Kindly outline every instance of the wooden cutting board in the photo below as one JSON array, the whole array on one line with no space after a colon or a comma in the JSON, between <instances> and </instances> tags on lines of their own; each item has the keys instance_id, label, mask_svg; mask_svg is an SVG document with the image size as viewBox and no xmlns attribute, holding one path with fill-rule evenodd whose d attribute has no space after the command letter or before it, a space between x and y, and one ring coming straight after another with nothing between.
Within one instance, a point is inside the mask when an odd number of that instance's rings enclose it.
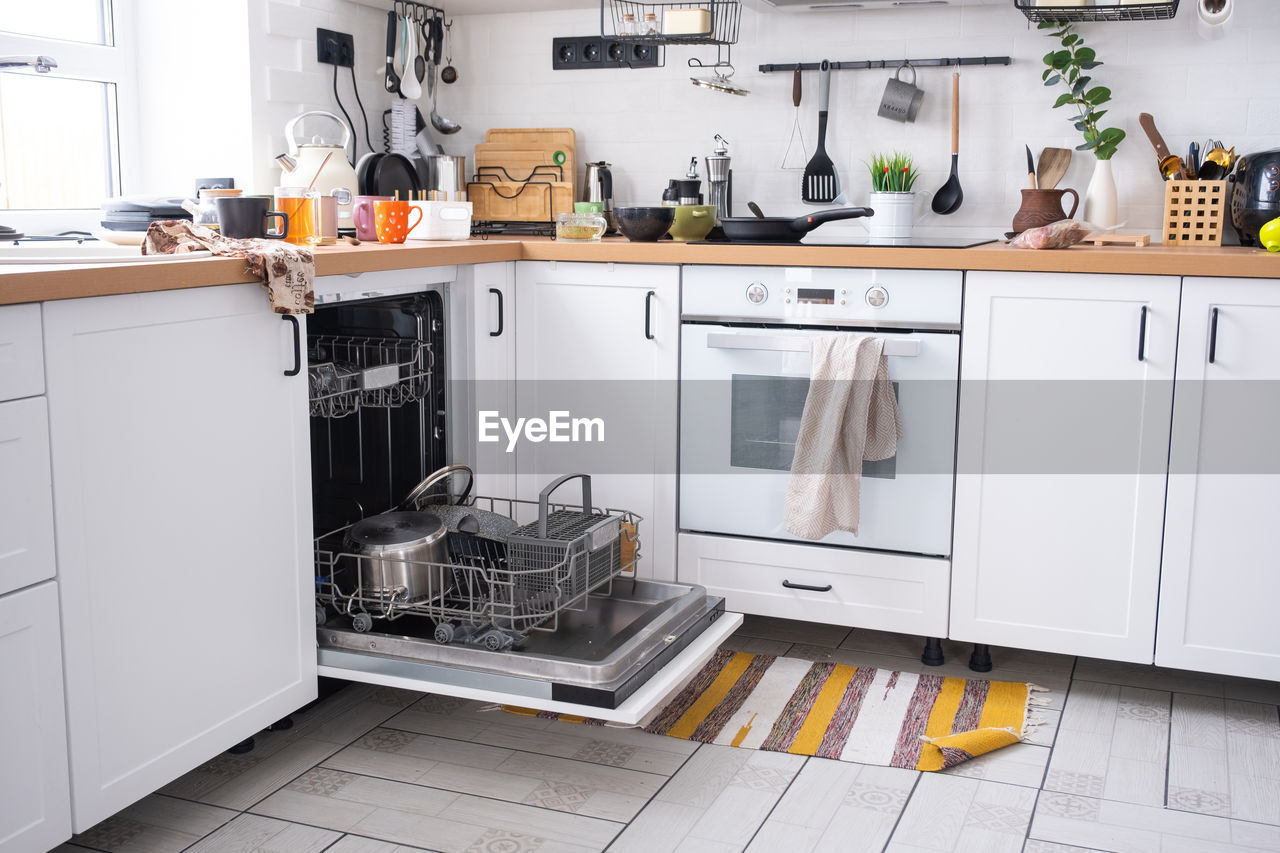
<instances>
[{"instance_id":1,"label":"wooden cutting board","mask_svg":"<svg viewBox=\"0 0 1280 853\"><path fill-rule=\"evenodd\" d=\"M573 186L567 182L526 183L487 180L468 184L468 198L473 204L472 221L547 222L554 222L557 214L563 212L573 212Z\"/></svg>"},{"instance_id":2,"label":"wooden cutting board","mask_svg":"<svg viewBox=\"0 0 1280 853\"><path fill-rule=\"evenodd\" d=\"M531 187L523 195L532 196L533 189L550 210L540 206L535 210L530 199L504 199L491 190L477 190L487 198L481 204L493 203L484 210L497 215L482 217L477 213L475 219L487 218L491 221L551 221L558 212L571 212L577 192L576 134L572 128L494 128L487 131L485 142L475 145L475 173L502 185L497 176L510 178L513 185L529 177L539 181L550 175L560 179L552 182L565 185L549 193L545 188ZM556 152L564 152L564 162L558 171L539 167L555 166ZM504 169L505 175L495 171L493 167ZM511 194L510 190L503 188L503 194ZM528 213L535 214L526 219Z\"/></svg>"},{"instance_id":3,"label":"wooden cutting board","mask_svg":"<svg viewBox=\"0 0 1280 853\"><path fill-rule=\"evenodd\" d=\"M491 170L504 169L508 179L517 181L524 180L535 173L554 176L558 180L571 183L576 167L573 149L553 149L526 144L480 143L475 146L475 170L477 174ZM561 159L563 163L556 165L556 159ZM557 151L563 156L557 158Z\"/></svg>"}]
</instances>

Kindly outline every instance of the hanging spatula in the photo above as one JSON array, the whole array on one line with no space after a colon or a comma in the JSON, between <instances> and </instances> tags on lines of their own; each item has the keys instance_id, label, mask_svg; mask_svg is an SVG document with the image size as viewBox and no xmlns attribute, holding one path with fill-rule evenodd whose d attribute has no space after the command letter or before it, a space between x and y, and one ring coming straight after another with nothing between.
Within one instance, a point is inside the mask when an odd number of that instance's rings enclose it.
<instances>
[{"instance_id":1,"label":"hanging spatula","mask_svg":"<svg viewBox=\"0 0 1280 853\"><path fill-rule=\"evenodd\" d=\"M802 179L802 201L813 204L823 204L833 202L840 192L839 181L833 162L827 154L825 148L825 139L828 120L830 76L830 62L824 59L820 66L820 79L818 125L818 137L815 152L806 166Z\"/></svg>"}]
</instances>

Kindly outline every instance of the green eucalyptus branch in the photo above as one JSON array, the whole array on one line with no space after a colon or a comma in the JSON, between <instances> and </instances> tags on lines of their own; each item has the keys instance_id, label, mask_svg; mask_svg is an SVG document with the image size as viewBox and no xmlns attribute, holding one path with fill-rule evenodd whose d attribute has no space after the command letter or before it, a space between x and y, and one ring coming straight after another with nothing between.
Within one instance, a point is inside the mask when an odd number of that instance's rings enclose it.
<instances>
[{"instance_id":1,"label":"green eucalyptus branch","mask_svg":"<svg viewBox=\"0 0 1280 853\"><path fill-rule=\"evenodd\" d=\"M1048 34L1061 42L1062 49L1048 52L1042 59L1047 67L1042 74L1044 85L1050 87L1063 83L1069 90L1060 95L1054 104L1054 108L1070 105L1075 106L1077 114L1069 119L1077 130L1082 132L1084 141L1076 150L1092 150L1097 159L1108 160L1114 155L1119 142L1125 138L1125 132L1118 128L1099 129L1098 122L1108 111L1097 108L1111 99L1111 90L1104 86L1089 86L1093 79L1084 73L1102 64L1096 57L1095 51L1085 45L1081 36L1073 31L1071 23L1064 21L1041 21L1037 29L1054 31Z\"/></svg>"}]
</instances>

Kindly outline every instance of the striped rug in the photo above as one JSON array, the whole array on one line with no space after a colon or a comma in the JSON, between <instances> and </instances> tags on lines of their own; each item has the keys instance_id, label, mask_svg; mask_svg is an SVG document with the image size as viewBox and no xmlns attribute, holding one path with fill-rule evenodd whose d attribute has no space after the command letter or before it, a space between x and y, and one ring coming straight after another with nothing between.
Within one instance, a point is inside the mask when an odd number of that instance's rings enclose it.
<instances>
[{"instance_id":1,"label":"striped rug","mask_svg":"<svg viewBox=\"0 0 1280 853\"><path fill-rule=\"evenodd\" d=\"M687 740L927 771L940 770L1021 740L1029 724L1028 706L1047 704L1047 699L1031 695L1044 689L1031 684L936 676L738 652L721 649L676 697L642 725L646 731ZM595 724L599 721L507 707L507 711Z\"/></svg>"}]
</instances>

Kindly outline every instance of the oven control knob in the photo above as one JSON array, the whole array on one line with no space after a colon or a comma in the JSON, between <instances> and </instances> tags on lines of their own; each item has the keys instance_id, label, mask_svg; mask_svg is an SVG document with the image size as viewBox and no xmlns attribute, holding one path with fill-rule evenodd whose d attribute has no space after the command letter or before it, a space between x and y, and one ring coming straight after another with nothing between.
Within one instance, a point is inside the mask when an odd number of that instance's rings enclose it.
<instances>
[{"instance_id":1,"label":"oven control knob","mask_svg":"<svg viewBox=\"0 0 1280 853\"><path fill-rule=\"evenodd\" d=\"M757 305L762 303L768 298L768 291L765 285L760 282L753 282L748 287L746 291L746 297L749 302Z\"/></svg>"},{"instance_id":2,"label":"oven control knob","mask_svg":"<svg viewBox=\"0 0 1280 853\"><path fill-rule=\"evenodd\" d=\"M865 293L865 300L868 305L874 308L879 308L883 307L887 304L889 297L888 293L882 286L874 286Z\"/></svg>"}]
</instances>

